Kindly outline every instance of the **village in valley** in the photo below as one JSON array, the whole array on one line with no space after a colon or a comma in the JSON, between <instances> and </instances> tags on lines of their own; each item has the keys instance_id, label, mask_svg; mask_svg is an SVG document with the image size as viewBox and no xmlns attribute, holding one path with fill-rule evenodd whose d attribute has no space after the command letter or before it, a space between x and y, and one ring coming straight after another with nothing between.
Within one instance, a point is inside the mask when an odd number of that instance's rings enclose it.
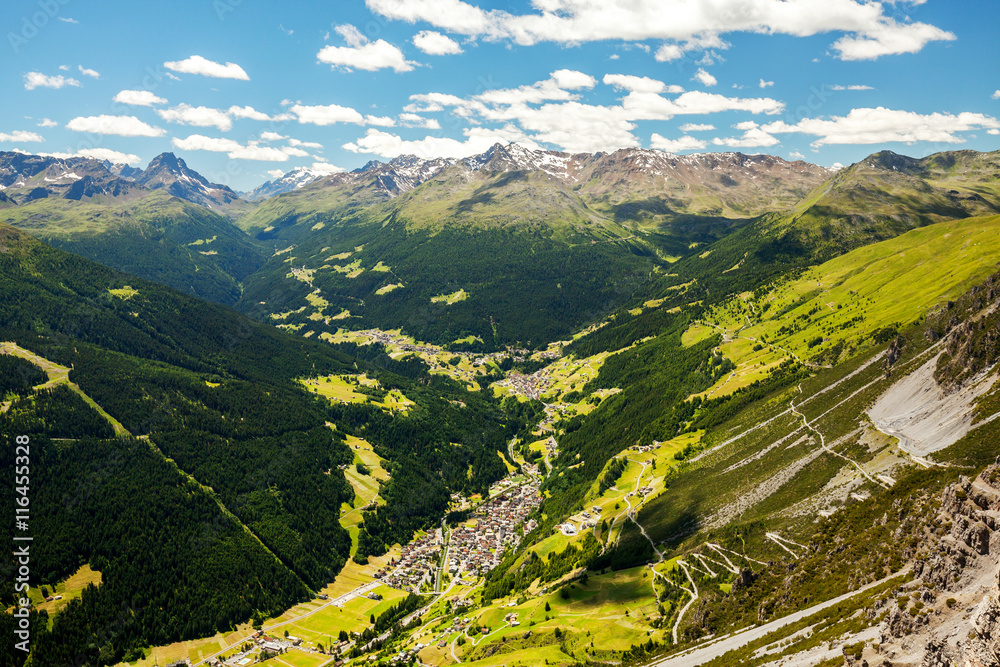
<instances>
[{"instance_id":1,"label":"village in valley","mask_svg":"<svg viewBox=\"0 0 1000 667\"><path fill-rule=\"evenodd\" d=\"M277 666L334 667L372 657L397 636L392 628L376 636L362 636L377 618L415 593L422 605L394 624L393 628L422 626L382 656L390 664L431 664L459 662L465 638L471 648L496 633L515 631L530 636L518 628L526 611L516 599L488 606L486 615L477 611L478 592L489 573L539 525L534 515L544 499L540 488L559 454L557 422L588 411L617 390L597 390L597 402L566 403L565 396L596 376L605 355L580 360L562 356L563 342L535 354L513 348L493 353L452 352L408 338L399 333L376 330L344 332L356 343L372 342L386 346L393 357L420 356L433 370L470 383L509 362L556 361L530 374L508 369L504 378L489 385L495 395L542 402L544 411L528 443L511 442L503 457L510 473L481 496L452 494L449 512L436 527L417 533L407 545L395 545L385 556L371 557L367 566L349 562L338 578L311 601L289 610L284 615L218 645L222 650L188 653L187 667L244 667L266 661ZM406 396L382 389L377 380L361 374L302 379L303 387L337 402L371 402L390 412L406 413L413 404ZM360 520L360 511L376 507L381 486L390 476L384 462L365 440L348 435L348 444L372 475L355 474L354 465L340 465L362 503L345 511L340 520L351 527ZM622 525L626 509L602 499L552 528L548 540L576 540L588 533L599 534L604 542ZM619 495L642 499L653 489L640 484ZM531 608L529 626L547 618L540 603ZM455 616L446 624L428 625L442 613ZM611 520L610 530L599 526L603 517Z\"/></svg>"},{"instance_id":2,"label":"village in valley","mask_svg":"<svg viewBox=\"0 0 1000 667\"><path fill-rule=\"evenodd\" d=\"M530 474L527 481L516 482L511 478L506 478L492 487L489 498L476 507L469 519L450 529L445 524L405 545L399 558L375 574L376 578L391 587L412 592L419 592L429 589L439 591L443 580L456 580L462 577L475 580L497 566L508 548L516 548L523 536L533 528L534 522L524 523L527 518L541 503L540 480L536 474Z\"/></svg>"}]
</instances>

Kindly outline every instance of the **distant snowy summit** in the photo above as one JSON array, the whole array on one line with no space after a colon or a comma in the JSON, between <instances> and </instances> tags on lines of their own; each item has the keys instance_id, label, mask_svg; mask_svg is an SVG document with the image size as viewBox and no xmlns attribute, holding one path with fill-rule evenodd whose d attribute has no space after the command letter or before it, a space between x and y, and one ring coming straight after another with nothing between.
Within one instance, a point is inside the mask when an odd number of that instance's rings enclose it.
<instances>
[{"instance_id":1,"label":"distant snowy summit","mask_svg":"<svg viewBox=\"0 0 1000 667\"><path fill-rule=\"evenodd\" d=\"M551 177L567 183L580 182L596 172L612 179L645 176L662 178L672 176L681 181L699 180L699 174L706 179L717 180L721 176L732 179L769 175L817 174L831 174L833 170L801 161L791 162L769 155L749 155L733 152L676 155L655 149L625 148L613 152L577 153L530 149L515 143L505 144L496 143L483 153L460 159L446 158L425 159L412 155L403 155L384 162L374 160L351 172L331 173L299 167L242 195L249 201L257 201L298 189L325 178L332 186L374 178L376 187L391 197L410 191L448 168L456 165L470 172L542 172Z\"/></svg>"}]
</instances>

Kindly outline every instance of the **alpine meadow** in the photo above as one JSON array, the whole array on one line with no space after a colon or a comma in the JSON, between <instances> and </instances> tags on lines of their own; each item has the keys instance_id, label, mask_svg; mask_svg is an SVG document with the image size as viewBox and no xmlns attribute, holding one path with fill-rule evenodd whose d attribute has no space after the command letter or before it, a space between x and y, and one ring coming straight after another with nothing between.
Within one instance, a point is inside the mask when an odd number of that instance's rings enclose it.
<instances>
[{"instance_id":1,"label":"alpine meadow","mask_svg":"<svg viewBox=\"0 0 1000 667\"><path fill-rule=\"evenodd\" d=\"M13 0L0 11L5 36L0 115L0 463L8 556L0 561L0 667L600 667L1000 667L1000 124L996 2L927 0L350 0L340 3L215 0L145 3Z\"/></svg>"}]
</instances>

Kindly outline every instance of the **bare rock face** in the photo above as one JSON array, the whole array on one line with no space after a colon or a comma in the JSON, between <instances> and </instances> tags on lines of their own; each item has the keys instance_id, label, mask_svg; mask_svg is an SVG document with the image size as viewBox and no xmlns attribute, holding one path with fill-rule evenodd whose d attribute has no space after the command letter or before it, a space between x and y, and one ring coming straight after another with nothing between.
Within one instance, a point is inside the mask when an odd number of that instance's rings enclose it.
<instances>
[{"instance_id":1,"label":"bare rock face","mask_svg":"<svg viewBox=\"0 0 1000 667\"><path fill-rule=\"evenodd\" d=\"M1000 577L999 571L990 590L983 598L977 608L973 617L973 631L969 633L969 637L963 648L961 659L954 662L965 667L1000 667Z\"/></svg>"},{"instance_id":2,"label":"bare rock face","mask_svg":"<svg viewBox=\"0 0 1000 667\"><path fill-rule=\"evenodd\" d=\"M954 650L950 648L946 642L937 640L931 640L927 645L919 667L953 667L956 663L958 656Z\"/></svg>"},{"instance_id":3,"label":"bare rock face","mask_svg":"<svg viewBox=\"0 0 1000 667\"><path fill-rule=\"evenodd\" d=\"M756 578L752 570L748 568L744 568L740 572L736 579L732 585L732 590L736 590L740 588L745 588L752 584Z\"/></svg>"},{"instance_id":4,"label":"bare rock face","mask_svg":"<svg viewBox=\"0 0 1000 667\"><path fill-rule=\"evenodd\" d=\"M887 638L898 639L911 634L915 631L916 627L915 619L894 604L890 609L888 616L881 624L881 638L880 643L886 643Z\"/></svg>"},{"instance_id":5,"label":"bare rock face","mask_svg":"<svg viewBox=\"0 0 1000 667\"><path fill-rule=\"evenodd\" d=\"M974 633L970 633L970 637L965 647L962 665L969 667L1000 667L1000 588L995 581L992 591L983 598L974 615Z\"/></svg>"},{"instance_id":6,"label":"bare rock face","mask_svg":"<svg viewBox=\"0 0 1000 667\"><path fill-rule=\"evenodd\" d=\"M963 476L958 482L947 487L942 494L942 511L953 518L951 534L954 539L968 546L980 555L989 554L992 534L998 527L996 511L1000 502L1000 493L996 493L997 480L1000 479L996 465L991 465L973 482Z\"/></svg>"},{"instance_id":7,"label":"bare rock face","mask_svg":"<svg viewBox=\"0 0 1000 667\"><path fill-rule=\"evenodd\" d=\"M886 355L886 365L887 369L892 367L900 357L902 348L905 343L905 339L901 336L896 336L889 345Z\"/></svg>"}]
</instances>

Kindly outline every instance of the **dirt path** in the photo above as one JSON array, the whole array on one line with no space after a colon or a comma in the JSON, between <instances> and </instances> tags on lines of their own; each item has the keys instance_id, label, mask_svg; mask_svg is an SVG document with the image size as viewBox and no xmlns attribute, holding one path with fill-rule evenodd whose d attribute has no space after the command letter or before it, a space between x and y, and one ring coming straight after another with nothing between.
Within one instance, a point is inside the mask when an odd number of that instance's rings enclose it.
<instances>
[{"instance_id":1,"label":"dirt path","mask_svg":"<svg viewBox=\"0 0 1000 667\"><path fill-rule=\"evenodd\" d=\"M732 550L722 547L716 544L709 543L710 548L720 552L726 551L747 561L755 563L761 566L765 567L769 564L750 557L743 553L736 552Z\"/></svg>"},{"instance_id":2,"label":"dirt path","mask_svg":"<svg viewBox=\"0 0 1000 667\"><path fill-rule=\"evenodd\" d=\"M715 577L719 575L712 569L709 563L714 563L718 567L723 567L720 563L713 561L705 556L696 552L693 557L697 559L701 562L703 568L708 571L710 577Z\"/></svg>"},{"instance_id":3,"label":"dirt path","mask_svg":"<svg viewBox=\"0 0 1000 667\"><path fill-rule=\"evenodd\" d=\"M724 567L730 572L737 575L740 573L740 569L735 566L725 554L719 545L712 543L706 543L705 546L712 550L725 561L724 565L720 563L720 566Z\"/></svg>"},{"instance_id":4,"label":"dirt path","mask_svg":"<svg viewBox=\"0 0 1000 667\"><path fill-rule=\"evenodd\" d=\"M688 602L679 612L678 617L672 629L672 636L674 644L678 644L678 636L679 626L685 614L693 603L698 599L699 595L697 587L688 569L688 565L682 560L678 560L677 562L684 572L691 586L691 590L681 587L690 594L691 598Z\"/></svg>"},{"instance_id":5,"label":"dirt path","mask_svg":"<svg viewBox=\"0 0 1000 667\"><path fill-rule=\"evenodd\" d=\"M0 354L8 354L22 358L41 368L48 376L48 381L35 387L36 390L53 388L60 385L65 385L80 396L85 402L111 424L117 437L131 437L130 433L122 424L103 409L75 383L69 380L70 368L59 365L21 347L13 342L1 342L0 347Z\"/></svg>"},{"instance_id":6,"label":"dirt path","mask_svg":"<svg viewBox=\"0 0 1000 667\"><path fill-rule=\"evenodd\" d=\"M631 518L630 514L633 509L627 493L622 499L626 502L626 508L613 517L607 531L606 537L602 546L602 555L613 545L611 539L614 534L614 529L619 519L624 516ZM626 459L644 466L636 481L635 492L640 488L642 477L645 471L646 464L642 462L631 459ZM618 535L614 542L616 545L621 535L621 529Z\"/></svg>"},{"instance_id":7,"label":"dirt path","mask_svg":"<svg viewBox=\"0 0 1000 667\"><path fill-rule=\"evenodd\" d=\"M790 409L793 413L801 418L805 427L814 433L819 437L821 448L828 453L850 463L865 477L870 481L886 489L890 487L869 474L859 463L848 457L835 451L826 445L824 435L810 424L805 415L797 410L792 401L789 401ZM798 388L801 393L801 383Z\"/></svg>"},{"instance_id":8,"label":"dirt path","mask_svg":"<svg viewBox=\"0 0 1000 667\"><path fill-rule=\"evenodd\" d=\"M801 557L798 554L788 546L784 542L798 546L802 546L783 538L778 534L771 532L767 532L764 537L771 541L790 554L797 560Z\"/></svg>"},{"instance_id":9,"label":"dirt path","mask_svg":"<svg viewBox=\"0 0 1000 667\"><path fill-rule=\"evenodd\" d=\"M696 667L763 637L783 627L809 617L827 608L849 599L899 577L909 573L908 567L895 574L851 592L775 620L763 625L746 629L733 634L713 639L706 643L670 657L649 663L648 667Z\"/></svg>"},{"instance_id":10,"label":"dirt path","mask_svg":"<svg viewBox=\"0 0 1000 667\"><path fill-rule=\"evenodd\" d=\"M632 506L630 499L627 493L624 499L628 507L624 513L626 517L634 523L643 535L650 543L658 558L657 563L662 562L664 559L662 554L659 550L642 525L638 523L635 517L638 511L644 503L645 498L640 498L635 507ZM633 459L626 459L629 461L641 465L642 469L637 477L635 487L632 493L636 495L642 484L642 479L649 464ZM620 513L615 520L622 515ZM620 539L621 533L620 531L618 537Z\"/></svg>"}]
</instances>

